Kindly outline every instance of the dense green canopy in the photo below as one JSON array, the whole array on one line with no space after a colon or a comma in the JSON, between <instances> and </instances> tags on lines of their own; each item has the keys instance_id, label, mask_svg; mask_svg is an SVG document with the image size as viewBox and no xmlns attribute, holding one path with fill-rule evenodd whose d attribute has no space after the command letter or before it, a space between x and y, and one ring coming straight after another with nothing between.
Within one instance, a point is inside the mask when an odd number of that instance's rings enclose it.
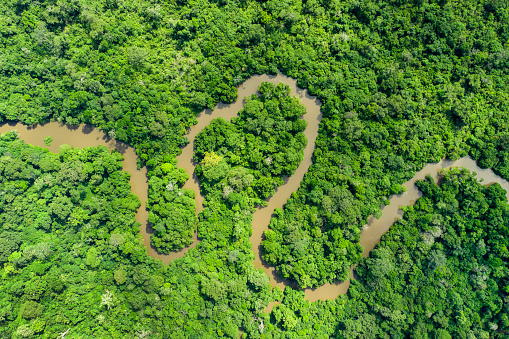
<instances>
[{"instance_id":1,"label":"dense green canopy","mask_svg":"<svg viewBox=\"0 0 509 339\"><path fill-rule=\"evenodd\" d=\"M237 337L239 328L245 337L428 337L432 338L506 336L505 300L504 235L489 228L496 222L506 223L501 195L496 186L484 190L465 174L454 174L468 183L457 186L478 193L465 215L459 212L465 198L448 186L438 189L430 183L420 185L427 190L449 192L446 198L425 191L426 198L407 213L409 222L395 227L402 237L415 241L400 248L424 274L408 278L406 259L389 252L398 244L384 245L359 267L360 279L347 298L309 304L303 300L303 291L271 291L265 274L252 268L253 255L249 241L252 211L262 198L270 196L281 175L290 174L300 160L298 151L306 142L296 135L306 127L292 123L292 136L278 135L297 151L291 159L280 149L267 149L273 141L262 134L268 119L242 117L257 107L249 106L233 122L215 121L203 135L213 130L237 136L257 152L226 154L217 143L213 149L197 148L198 161L217 165L211 172L200 169L207 198L197 227L192 192L180 189L186 178L175 161L187 127L195 123L198 111L237 99L236 86L254 74L283 72L321 100L323 116L312 164L299 189L273 219L263 244L264 258L285 276L304 288L347 277L348 267L360 259L359 230L370 215L377 215L390 194L403 192L402 184L427 163L470 155L481 165L509 180L509 8L505 0L288 0L200 0L196 1L126 0L4 0L0 5L0 120L19 120L31 125L54 119L69 124L88 122L136 148L142 164L148 166L150 220L156 229L151 243L164 253L187 245L196 227L201 241L197 248L165 268L147 257L135 239L136 227L132 219L136 199L130 195L117 155L103 150L62 150L59 156L24 146L11 135L3 141L4 212L0 216L2 247L0 330L2 337L53 336L68 331L67 337ZM415 225L411 219L422 214L456 216L467 225L474 224L475 236L449 223L438 238L426 227L436 219L423 215ZM107 243L116 229L134 244L127 253ZM435 243L426 245L413 228L434 235ZM284 300L269 316L262 309L273 300ZM97 173L90 151L104 161ZM425 252L408 251L418 243L431 247ZM118 301L109 309L100 303L112 296ZM227 182L233 191L225 200L222 184ZM50 172L49 177L36 184L36 177ZM454 232L454 243L448 243L447 232ZM277 166L266 165L268 155ZM40 161L28 156L39 152ZM465 250L456 254L456 244Z\"/></svg>"},{"instance_id":2,"label":"dense green canopy","mask_svg":"<svg viewBox=\"0 0 509 339\"><path fill-rule=\"evenodd\" d=\"M306 113L305 107L299 103L297 98L289 97L290 87L281 83L276 86L271 83L264 82L259 86L258 91L259 96L255 94L250 98L246 98L244 107L230 123L221 118L215 119L196 136L194 159L198 164L196 171L200 176L200 184L204 192L210 192L214 185L221 185L225 199L233 192L237 192L248 189L250 195L261 198L267 198L273 195L275 187L283 183L282 175L291 176L303 159L303 150L307 143L307 139L303 133L307 125L306 121L299 118Z\"/></svg>"}]
</instances>

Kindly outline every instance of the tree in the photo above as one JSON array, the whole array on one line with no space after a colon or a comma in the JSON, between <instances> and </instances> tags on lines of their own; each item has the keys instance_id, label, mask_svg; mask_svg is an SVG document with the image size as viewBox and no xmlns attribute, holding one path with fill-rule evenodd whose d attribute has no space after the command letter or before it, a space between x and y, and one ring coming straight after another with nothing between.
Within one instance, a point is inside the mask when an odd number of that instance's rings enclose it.
<instances>
[{"instance_id":1,"label":"tree","mask_svg":"<svg viewBox=\"0 0 509 339\"><path fill-rule=\"evenodd\" d=\"M28 319L32 319L40 317L43 313L44 309L44 306L34 301L29 300L25 302L22 306L21 310L21 314L24 318Z\"/></svg>"}]
</instances>

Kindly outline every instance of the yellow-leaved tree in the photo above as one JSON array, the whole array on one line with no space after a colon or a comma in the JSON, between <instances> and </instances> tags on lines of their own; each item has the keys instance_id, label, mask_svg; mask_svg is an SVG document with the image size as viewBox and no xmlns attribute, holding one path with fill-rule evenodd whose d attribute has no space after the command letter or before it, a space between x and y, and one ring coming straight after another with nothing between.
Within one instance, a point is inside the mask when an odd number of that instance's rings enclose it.
<instances>
[{"instance_id":1,"label":"yellow-leaved tree","mask_svg":"<svg viewBox=\"0 0 509 339\"><path fill-rule=\"evenodd\" d=\"M201 164L202 166L207 167L216 166L220 163L223 158L219 155L214 152L205 152L205 156L202 161Z\"/></svg>"}]
</instances>

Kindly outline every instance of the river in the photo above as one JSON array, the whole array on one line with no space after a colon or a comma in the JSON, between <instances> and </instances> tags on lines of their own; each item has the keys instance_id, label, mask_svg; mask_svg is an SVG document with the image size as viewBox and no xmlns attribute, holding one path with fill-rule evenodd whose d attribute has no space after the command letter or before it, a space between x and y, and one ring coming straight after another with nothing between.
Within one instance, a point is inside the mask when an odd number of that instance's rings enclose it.
<instances>
[{"instance_id":1,"label":"river","mask_svg":"<svg viewBox=\"0 0 509 339\"><path fill-rule=\"evenodd\" d=\"M136 216L136 220L142 224L141 230L146 230L148 221L148 213L145 207L148 191L148 186L147 171L145 167L140 170L137 169L137 155L134 148L123 142L110 138L103 132L90 125L84 125L70 126L55 122L52 122L40 125L31 126L20 123L7 122L0 125L0 133L4 133L13 130L17 130L20 134L20 138L29 144L49 149L50 152L58 153L60 146L64 144L79 148L88 147L94 147L102 145L119 152L124 156L123 165L123 170L130 173L130 178L131 192L138 196L141 202L141 206L137 212ZM54 139L49 147L44 144L44 137L50 136ZM150 247L150 242L144 241L144 245Z\"/></svg>"},{"instance_id":2,"label":"river","mask_svg":"<svg viewBox=\"0 0 509 339\"><path fill-rule=\"evenodd\" d=\"M194 174L193 152L194 138L213 119L219 117L229 120L243 107L243 97L253 95L261 83L265 81L276 83L282 82L290 86L292 95L297 96L302 104L306 106L307 112L303 118L309 123L304 133L309 141L304 151L304 158L291 178L285 177L283 185L278 188L273 196L267 200L268 206L260 208L254 213L252 226L253 232L251 237L252 247L255 256L254 265L256 269L262 268L269 277L271 285L283 288L291 283L280 277L273 267L263 262L260 255L263 232L267 229L275 208L282 208L292 193L297 190L304 175L312 163L312 156L321 119L320 102L317 98L309 95L306 90L298 88L294 79L278 74L277 76L255 75L238 87L238 100L231 104L218 104L214 111L206 110L198 115L198 124L191 127L188 131L187 137L191 142L182 149L182 154L177 157L179 167L183 167L191 177L183 186L196 192L197 213L203 209L203 198L200 194L198 178ZM110 138L104 133L89 125L69 126L54 122L33 127L18 123L5 123L0 126L0 134L16 128L27 143L48 148L52 152L58 152L59 145L66 144L81 148L102 145L118 151L124 156L123 169L131 174L130 180L131 191L139 197L142 204L136 215L136 220L142 224L140 231L149 256L162 260L166 264L185 255L189 248L197 246L198 240L195 233L193 244L189 247L167 255L158 253L150 244L150 235L153 231L148 223L148 213L145 208L148 190L147 173L146 168L137 169L137 156L134 149L126 144ZM464 167L477 173L479 179L483 179L485 184L499 182L505 190L509 193L509 182L495 175L491 169L480 169L472 158L466 157L455 162L444 160L437 164L428 164L411 179L403 185L408 189L404 194L390 196L390 205L383 207L383 215L378 219L371 218L361 232L360 244L365 248L362 256L366 257L379 241L381 237L401 215L401 207L414 203L421 195L414 183L429 174L437 180L439 171L451 167ZM347 292L350 281L322 285L318 288L305 290L305 298L310 301L333 299ZM46 146L42 140L47 136L54 137L50 147ZM271 310L273 304L266 309Z\"/></svg>"}]
</instances>

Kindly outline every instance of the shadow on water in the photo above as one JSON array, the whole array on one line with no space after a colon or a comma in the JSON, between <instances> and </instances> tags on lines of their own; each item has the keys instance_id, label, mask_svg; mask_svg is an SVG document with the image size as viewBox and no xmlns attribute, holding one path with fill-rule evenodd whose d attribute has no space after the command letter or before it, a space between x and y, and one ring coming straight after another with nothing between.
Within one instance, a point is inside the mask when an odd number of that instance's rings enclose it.
<instances>
[{"instance_id":1,"label":"shadow on water","mask_svg":"<svg viewBox=\"0 0 509 339\"><path fill-rule=\"evenodd\" d=\"M84 134L89 134L93 132L94 128L92 125L87 124L85 125L84 125L81 131Z\"/></svg>"},{"instance_id":2,"label":"shadow on water","mask_svg":"<svg viewBox=\"0 0 509 339\"><path fill-rule=\"evenodd\" d=\"M0 128L5 126L14 127L18 124L16 121L12 121L8 120L10 121L5 121L0 124ZM26 128L31 128L27 125L28 127Z\"/></svg>"},{"instance_id":3,"label":"shadow on water","mask_svg":"<svg viewBox=\"0 0 509 339\"><path fill-rule=\"evenodd\" d=\"M71 131L77 131L80 127L80 125L69 125L62 123L60 123L60 127L63 127Z\"/></svg>"}]
</instances>

